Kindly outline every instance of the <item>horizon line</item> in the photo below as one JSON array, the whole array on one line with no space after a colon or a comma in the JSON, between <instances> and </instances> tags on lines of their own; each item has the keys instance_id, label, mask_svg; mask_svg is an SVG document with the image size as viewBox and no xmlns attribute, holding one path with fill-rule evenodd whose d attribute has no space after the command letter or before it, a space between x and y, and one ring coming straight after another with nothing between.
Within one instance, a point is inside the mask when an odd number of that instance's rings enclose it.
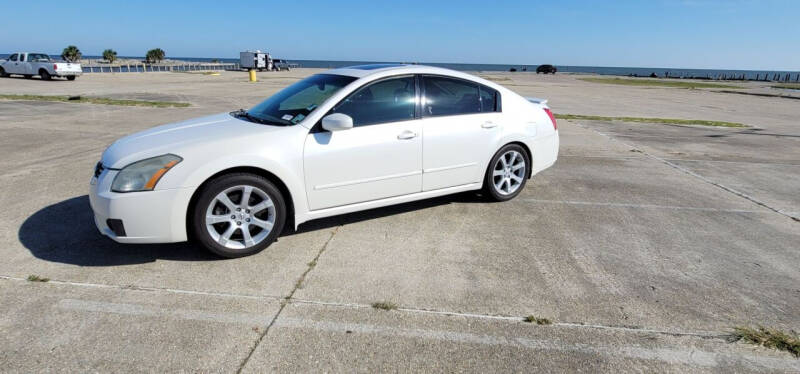
<instances>
[{"instance_id":1,"label":"horizon line","mask_svg":"<svg viewBox=\"0 0 800 374\"><path fill-rule=\"evenodd\" d=\"M432 61L420 62L416 62L393 60L357 60L359 59L350 60L313 59L301 58L297 59L281 57L281 59L292 61L346 62L388 63L421 64L419 65L430 64L474 65L497 65L513 67L518 67L539 66L545 64L503 63L487 63L465 62L436 62ZM787 69L759 69L737 68L708 68L641 66L625 66L621 65L617 66L607 65L577 65L546 63L558 67L606 68L621 68L671 70L717 70L740 71L751 71L780 72L791 73L800 72L800 68L795 70ZM168 56L164 59L191 59L195 58L200 59L238 59L235 57L211 57L189 56ZM119 55L118 58L143 58L146 56L127 56ZM96 55L90 54L81 56L84 57L93 58L97 57L102 58L102 54ZM60 56L60 54L47 53L51 56ZM17 52L11 53L2 53L1 55L10 55Z\"/></svg>"}]
</instances>

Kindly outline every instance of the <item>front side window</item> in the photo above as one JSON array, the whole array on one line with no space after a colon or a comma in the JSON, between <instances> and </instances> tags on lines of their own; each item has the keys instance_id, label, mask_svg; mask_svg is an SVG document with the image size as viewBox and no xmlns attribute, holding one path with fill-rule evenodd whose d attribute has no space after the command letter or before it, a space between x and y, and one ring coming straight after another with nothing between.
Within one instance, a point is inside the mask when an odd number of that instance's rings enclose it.
<instances>
[{"instance_id":1,"label":"front side window","mask_svg":"<svg viewBox=\"0 0 800 374\"><path fill-rule=\"evenodd\" d=\"M368 85L357 90L332 109L330 113L340 113L345 114L353 118L354 127L382 123L414 120L416 103L416 91L415 80L413 76L402 77L386 79Z\"/></svg>"},{"instance_id":2,"label":"front side window","mask_svg":"<svg viewBox=\"0 0 800 374\"><path fill-rule=\"evenodd\" d=\"M279 125L294 125L306 117L326 100L342 88L354 81L356 77L328 74L317 74L295 83L284 89L242 114L242 117L260 123Z\"/></svg>"},{"instance_id":3,"label":"front side window","mask_svg":"<svg viewBox=\"0 0 800 374\"><path fill-rule=\"evenodd\" d=\"M18 54L12 54L9 59L11 61L18 61Z\"/></svg>"},{"instance_id":4,"label":"front side window","mask_svg":"<svg viewBox=\"0 0 800 374\"><path fill-rule=\"evenodd\" d=\"M459 79L435 76L424 76L423 81L425 98L423 111L425 116L440 116L455 115L477 113L481 112L481 105L479 93L479 84Z\"/></svg>"}]
</instances>

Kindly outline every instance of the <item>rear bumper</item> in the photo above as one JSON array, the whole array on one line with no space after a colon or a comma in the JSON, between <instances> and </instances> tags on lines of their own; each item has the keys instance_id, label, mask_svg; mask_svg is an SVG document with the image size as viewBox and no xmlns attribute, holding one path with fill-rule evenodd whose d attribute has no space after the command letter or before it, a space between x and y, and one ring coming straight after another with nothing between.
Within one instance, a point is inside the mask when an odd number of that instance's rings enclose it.
<instances>
[{"instance_id":1,"label":"rear bumper","mask_svg":"<svg viewBox=\"0 0 800 374\"><path fill-rule=\"evenodd\" d=\"M546 136L534 138L527 143L530 148L532 153L532 171L531 176L550 167L556 162L559 149L559 136L558 131L555 131Z\"/></svg>"},{"instance_id":2,"label":"rear bumper","mask_svg":"<svg viewBox=\"0 0 800 374\"><path fill-rule=\"evenodd\" d=\"M110 185L116 172L108 170L102 173L99 178L93 178L90 187L89 196L96 226L101 233L120 243L161 243L178 242L187 240L186 229L186 211L194 189L186 188L126 193L116 193L110 191ZM109 225L108 219L121 220L124 227L124 233L117 228L116 233Z\"/></svg>"},{"instance_id":3,"label":"rear bumper","mask_svg":"<svg viewBox=\"0 0 800 374\"><path fill-rule=\"evenodd\" d=\"M82 72L80 71L56 71L54 74L54 76L64 77L69 76L78 76L82 75Z\"/></svg>"}]
</instances>

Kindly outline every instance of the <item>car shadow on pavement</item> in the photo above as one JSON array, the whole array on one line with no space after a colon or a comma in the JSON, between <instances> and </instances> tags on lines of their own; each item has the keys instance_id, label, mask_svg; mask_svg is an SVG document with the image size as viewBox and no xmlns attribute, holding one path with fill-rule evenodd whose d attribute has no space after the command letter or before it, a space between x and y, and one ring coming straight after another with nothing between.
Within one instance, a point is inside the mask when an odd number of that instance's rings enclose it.
<instances>
[{"instance_id":1,"label":"car shadow on pavement","mask_svg":"<svg viewBox=\"0 0 800 374\"><path fill-rule=\"evenodd\" d=\"M454 203L486 203L487 201L479 196L474 192L463 192L456 194L427 199L367 210L319 219L310 221L299 226L297 231L293 231L289 226L284 231L282 236L286 236L324 229L394 215Z\"/></svg>"},{"instance_id":2,"label":"car shadow on pavement","mask_svg":"<svg viewBox=\"0 0 800 374\"><path fill-rule=\"evenodd\" d=\"M46 207L38 211L24 221L19 230L18 236L20 241L37 258L49 261L84 266L111 266L137 264L152 262L159 259L183 261L205 261L222 259L190 243L160 244L119 244L99 233L94 223L88 196L84 195L66 200Z\"/></svg>"},{"instance_id":3,"label":"car shadow on pavement","mask_svg":"<svg viewBox=\"0 0 800 374\"><path fill-rule=\"evenodd\" d=\"M21 226L18 233L19 241L37 258L48 261L83 266L114 266L146 263L158 260L189 261L204 261L225 260L190 242L167 244L120 244L100 234L95 226L88 196L84 195L59 202L41 209L26 219ZM467 203L484 201L473 193L460 193L452 195L418 201L315 220L301 225L297 231L288 226L280 236L289 236L382 217L453 203Z\"/></svg>"}]
</instances>

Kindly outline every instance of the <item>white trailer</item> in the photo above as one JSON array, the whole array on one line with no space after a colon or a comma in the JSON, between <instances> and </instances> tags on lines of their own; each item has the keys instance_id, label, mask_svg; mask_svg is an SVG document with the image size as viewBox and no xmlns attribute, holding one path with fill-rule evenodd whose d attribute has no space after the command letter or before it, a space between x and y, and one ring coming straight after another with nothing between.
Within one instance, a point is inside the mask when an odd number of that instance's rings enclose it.
<instances>
[{"instance_id":1,"label":"white trailer","mask_svg":"<svg viewBox=\"0 0 800 374\"><path fill-rule=\"evenodd\" d=\"M260 71L273 69L273 61L271 57L268 53L262 52L259 50L254 51L248 51L240 52L240 64L241 68L246 69L256 69Z\"/></svg>"}]
</instances>

